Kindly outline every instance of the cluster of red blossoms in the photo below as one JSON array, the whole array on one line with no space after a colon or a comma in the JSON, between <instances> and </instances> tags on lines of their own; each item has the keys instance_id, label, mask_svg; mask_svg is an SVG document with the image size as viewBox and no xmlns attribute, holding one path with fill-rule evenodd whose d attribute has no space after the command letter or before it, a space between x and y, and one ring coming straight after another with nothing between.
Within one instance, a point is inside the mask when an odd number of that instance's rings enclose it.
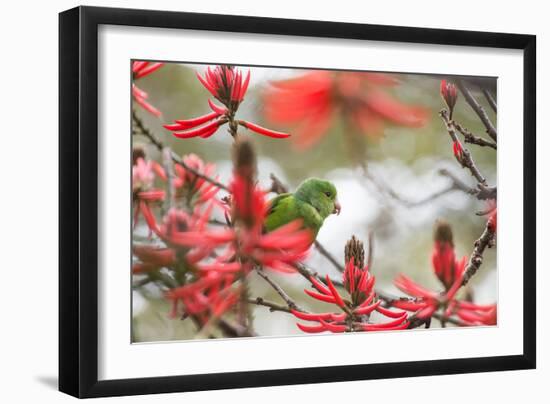
<instances>
[{"instance_id":1,"label":"cluster of red blossoms","mask_svg":"<svg viewBox=\"0 0 550 404\"><path fill-rule=\"evenodd\" d=\"M141 61L133 61L132 66L133 80L139 79L148 75L152 73L162 67L165 63L156 63ZM147 101L148 95L146 92L137 87L134 82L132 85L132 94L135 101L148 112L158 117L162 115L161 111L156 108L151 104Z\"/></svg>"},{"instance_id":2,"label":"cluster of red blossoms","mask_svg":"<svg viewBox=\"0 0 550 404\"><path fill-rule=\"evenodd\" d=\"M298 328L307 333L318 333L326 331L335 333L361 331L399 330L408 328L407 312L401 311L392 311L382 306L382 300L378 299L374 290L375 278L369 271L369 267L364 265L364 252L362 243L353 237L346 245L346 266L343 275L343 285L349 296L344 298L336 288L328 275L326 277L326 284L311 276L310 280L316 291L305 289L305 293L317 300L338 306L339 312L315 313L307 313L295 310L290 311L299 319L314 322L316 325L308 325L297 323ZM384 316L394 320L384 322L371 322L371 314L375 311Z\"/></svg>"},{"instance_id":3,"label":"cluster of red blossoms","mask_svg":"<svg viewBox=\"0 0 550 404\"><path fill-rule=\"evenodd\" d=\"M180 164L174 164L174 177L171 185L176 198L188 207L199 207L208 201L221 206L221 202L215 197L219 190L218 186L204 179L213 175L215 171L215 164L205 164L195 153L183 157L184 166ZM133 197L135 205L134 214L134 225L137 225L139 215L142 211L145 217L150 211L150 204L165 200L165 190L154 187L155 177L166 183L167 176L163 167L157 161L145 159L145 152L139 148L134 148L134 164L132 168L132 175ZM199 176L195 173L202 174Z\"/></svg>"},{"instance_id":4,"label":"cluster of red blossoms","mask_svg":"<svg viewBox=\"0 0 550 404\"><path fill-rule=\"evenodd\" d=\"M231 134L235 137L239 125L256 133L273 138L288 138L289 134L271 130L247 121L235 119L235 115L246 94L250 80L250 70L245 77L239 69L228 65L220 65L213 68L208 67L204 76L197 74L198 79L214 98L220 102L222 107L209 99L208 104L212 112L196 118L183 120L176 120L173 124L163 125L167 129L172 131L174 136L185 139L198 137L207 138L215 134L219 127L227 123L229 124Z\"/></svg>"},{"instance_id":5,"label":"cluster of red blossoms","mask_svg":"<svg viewBox=\"0 0 550 404\"><path fill-rule=\"evenodd\" d=\"M267 234L263 230L263 222L268 209L266 193L257 186L255 178L255 160L251 146L247 142L237 141L234 177L229 187L231 197L222 202L214 197L220 189L182 166L176 165L177 177L173 183L177 205L167 212L161 223L157 223L151 199L138 197L139 209L152 233L165 243L166 247L134 246L134 255L140 260L133 265L134 274L146 274L164 267L172 271L174 284L169 287L164 296L173 303L172 314L193 315L203 326L208 320L217 319L237 302L240 290L239 281L254 269L268 269L284 273L295 273L295 264L306 257L312 242L312 236L309 230L303 230L301 221L296 221ZM205 176L212 173L214 167L203 163L195 156L187 156L184 161ZM210 224L214 208L220 208L226 217L226 226ZM142 160L136 163L136 169L144 164Z\"/></svg>"},{"instance_id":6,"label":"cluster of red blossoms","mask_svg":"<svg viewBox=\"0 0 550 404\"><path fill-rule=\"evenodd\" d=\"M464 300L460 300L455 297L462 284L463 277L467 264L467 256L457 260L455 253L451 227L446 222L440 221L436 224L434 236L434 249L432 255L432 264L434 273L446 289L442 292L432 291L416 283L406 276L401 274L394 281L395 286L414 299L410 300L398 299L391 303L394 307L409 311L414 311L417 319L426 320L432 317L440 308L443 322L453 316L458 317L457 323L462 326L485 325L496 325L497 304L481 305Z\"/></svg>"},{"instance_id":7,"label":"cluster of red blossoms","mask_svg":"<svg viewBox=\"0 0 550 404\"><path fill-rule=\"evenodd\" d=\"M379 137L387 123L401 126L418 127L424 125L428 117L428 111L421 107L403 104L390 95L387 89L397 85L398 81L393 76L381 73L313 71L296 78L272 83L272 88L267 91L264 96L266 119L272 123L293 126L294 141L299 148L306 149L316 144L329 129L335 117L341 116L350 127L371 137Z\"/></svg>"}]
</instances>

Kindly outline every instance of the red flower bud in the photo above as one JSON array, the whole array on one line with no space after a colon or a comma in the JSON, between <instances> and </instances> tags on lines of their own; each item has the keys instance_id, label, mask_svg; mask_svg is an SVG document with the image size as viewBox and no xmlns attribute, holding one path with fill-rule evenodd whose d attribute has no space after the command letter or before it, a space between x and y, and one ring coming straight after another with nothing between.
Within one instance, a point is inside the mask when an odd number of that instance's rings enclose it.
<instances>
[{"instance_id":1,"label":"red flower bud","mask_svg":"<svg viewBox=\"0 0 550 404\"><path fill-rule=\"evenodd\" d=\"M457 87L453 83L449 83L442 79L440 86L440 93L443 99L447 105L449 109L449 119L453 119L452 118L453 111L458 97Z\"/></svg>"},{"instance_id":2,"label":"red flower bud","mask_svg":"<svg viewBox=\"0 0 550 404\"><path fill-rule=\"evenodd\" d=\"M464 150L460 142L458 141L454 141L453 144L453 153L458 162L462 165L464 165L464 159L463 161L464 155Z\"/></svg>"}]
</instances>

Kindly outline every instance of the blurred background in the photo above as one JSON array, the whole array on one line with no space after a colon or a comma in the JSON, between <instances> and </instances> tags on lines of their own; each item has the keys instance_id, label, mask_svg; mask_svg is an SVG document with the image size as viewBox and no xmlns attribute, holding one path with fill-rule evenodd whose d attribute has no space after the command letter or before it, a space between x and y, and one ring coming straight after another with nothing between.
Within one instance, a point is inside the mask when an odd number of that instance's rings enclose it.
<instances>
[{"instance_id":1,"label":"blurred background","mask_svg":"<svg viewBox=\"0 0 550 404\"><path fill-rule=\"evenodd\" d=\"M380 134L374 135L365 134L349 126L341 110L335 110L325 133L309 149L298 148L292 139L272 139L245 130L241 132L253 138L258 154L260 184L267 189L271 186L270 173L274 174L293 191L303 179L314 176L328 179L336 185L342 209L340 216L332 215L327 219L318 236L318 240L343 265L345 243L353 234L367 244L369 233L373 233L374 259L371 271L377 277L377 288L393 294L402 294L392 284L393 278L401 272L431 289L441 290L441 285L433 273L431 262L434 222L442 217L452 225L457 257L469 256L485 225L485 219L474 213L487 208L486 204L461 191L455 190L434 198L429 197L450 185L450 180L437 172L444 167L471 186L475 184L468 171L461 169L453 155L451 141L438 114L445 106L439 93L441 77L427 75L391 74L396 80L395 85L383 87L383 91L403 104L423 108L427 113L421 126L401 125L386 121ZM179 155L194 153L206 161L215 163L222 182L227 182L231 176L230 146L233 140L224 127L208 139L177 139L161 125L177 119L188 119L211 112L206 101L211 96L196 78L196 72L203 73L207 66L169 63L154 73L139 80L139 87L149 94L148 101L164 114L158 119L134 104L140 119ZM170 309L161 292L152 285L133 291L133 309L132 338L134 342L179 340L193 338L197 331L191 322L175 320L168 317ZM266 120L265 94L272 90L271 82L303 76L306 70L252 67L250 89L236 116L275 130L292 132L293 126ZM489 304L497 301L496 247L486 252L482 268L463 293L471 293L476 303ZM254 307L254 329L260 336L303 334L295 327L296 319L287 313L270 313L265 307ZM327 307L303 294L303 287L310 287L300 275L272 275L302 307L314 311L324 311ZM496 184L496 154L494 150L470 145L469 149L479 168L490 184ZM484 134L485 128L460 95L452 117L475 134ZM323 274L340 275L328 261L314 247L306 264ZM261 279L251 279L252 297L260 296L280 303L280 297ZM144 145L150 158L159 160L159 153L140 136L133 136L133 145ZM495 123L496 118L482 96L478 98ZM142 224L136 229L135 237L144 237L148 232ZM363 167L367 167L370 178L366 176Z\"/></svg>"}]
</instances>

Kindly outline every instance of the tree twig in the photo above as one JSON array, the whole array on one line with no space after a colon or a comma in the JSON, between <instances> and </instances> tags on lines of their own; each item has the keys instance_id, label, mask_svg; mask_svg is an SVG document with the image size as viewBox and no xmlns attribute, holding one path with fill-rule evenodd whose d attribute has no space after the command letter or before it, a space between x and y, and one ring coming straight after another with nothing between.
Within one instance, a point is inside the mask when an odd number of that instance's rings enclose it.
<instances>
[{"instance_id":1,"label":"tree twig","mask_svg":"<svg viewBox=\"0 0 550 404\"><path fill-rule=\"evenodd\" d=\"M497 195L497 187L483 186L478 184L476 189L471 187L461 180L453 173L449 170L445 168L438 169L439 174L447 177L453 182L453 186L457 189L461 190L466 193L472 195L476 196L477 199L481 200L496 199Z\"/></svg>"},{"instance_id":2,"label":"tree twig","mask_svg":"<svg viewBox=\"0 0 550 404\"><path fill-rule=\"evenodd\" d=\"M173 161L171 158L172 152L169 147L164 147L162 150L162 159L163 167L165 171L167 179L166 184L166 195L165 200L163 206L163 213L168 212L171 207L175 205L175 199L173 183L174 178Z\"/></svg>"},{"instance_id":3,"label":"tree twig","mask_svg":"<svg viewBox=\"0 0 550 404\"><path fill-rule=\"evenodd\" d=\"M481 89L487 101L491 108L494 112L497 112L497 105L496 101L493 97L491 93L486 88L482 87L481 88Z\"/></svg>"},{"instance_id":4,"label":"tree twig","mask_svg":"<svg viewBox=\"0 0 550 404\"><path fill-rule=\"evenodd\" d=\"M261 297L257 297L255 298L249 298L247 301L248 303L266 307L269 308L270 313L271 312L277 312L275 311L282 312L291 313L291 308L288 306L282 305L269 301L266 300Z\"/></svg>"},{"instance_id":5,"label":"tree twig","mask_svg":"<svg viewBox=\"0 0 550 404\"><path fill-rule=\"evenodd\" d=\"M457 84L465 99L470 106L477 114L484 125L489 136L495 141L497 140L497 132L494 126L490 120L485 110L477 101L473 96L470 91L467 87L463 80L458 80Z\"/></svg>"},{"instance_id":6,"label":"tree twig","mask_svg":"<svg viewBox=\"0 0 550 404\"><path fill-rule=\"evenodd\" d=\"M455 190L465 190L456 187L454 183L430 194L425 196L420 199L412 201L402 196L389 186L381 181L371 172L364 167L363 175L368 180L380 191L407 208L412 208L421 206L434 200L446 194Z\"/></svg>"},{"instance_id":7,"label":"tree twig","mask_svg":"<svg viewBox=\"0 0 550 404\"><path fill-rule=\"evenodd\" d=\"M314 244L316 248L319 252L322 255L340 272L344 272L344 266L339 263L336 259L320 242L316 240Z\"/></svg>"},{"instance_id":8,"label":"tree twig","mask_svg":"<svg viewBox=\"0 0 550 404\"><path fill-rule=\"evenodd\" d=\"M494 244L495 233L488 220L485 228L481 236L475 241L474 245L474 249L471 255L467 266L464 272L462 280L462 286L465 286L476 272L478 271L483 262L483 254L486 248L491 248Z\"/></svg>"},{"instance_id":9,"label":"tree twig","mask_svg":"<svg viewBox=\"0 0 550 404\"><path fill-rule=\"evenodd\" d=\"M449 118L446 110L440 110L440 116L445 124L448 133L454 143L460 145L462 152L461 164L470 171L470 172L476 179L478 183L484 186L488 185L485 178L475 164L471 155L470 151L462 145Z\"/></svg>"},{"instance_id":10,"label":"tree twig","mask_svg":"<svg viewBox=\"0 0 550 404\"><path fill-rule=\"evenodd\" d=\"M485 146L490 147L496 150L497 149L497 145L495 142L487 140L481 137L475 135L467 129L462 126L456 121L451 121L451 123L455 128L457 130L464 136L465 143L475 144L483 147Z\"/></svg>"},{"instance_id":11,"label":"tree twig","mask_svg":"<svg viewBox=\"0 0 550 404\"><path fill-rule=\"evenodd\" d=\"M303 309L299 307L293 299L275 282L260 268L258 266L256 269L256 273L266 281L279 295L285 302L289 308L299 311L303 312Z\"/></svg>"},{"instance_id":12,"label":"tree twig","mask_svg":"<svg viewBox=\"0 0 550 404\"><path fill-rule=\"evenodd\" d=\"M281 182L279 178L274 175L276 174L271 173L270 176L271 181L272 179L272 184L270 189L270 193L271 192L278 194L287 193L288 191L288 187Z\"/></svg>"}]
</instances>

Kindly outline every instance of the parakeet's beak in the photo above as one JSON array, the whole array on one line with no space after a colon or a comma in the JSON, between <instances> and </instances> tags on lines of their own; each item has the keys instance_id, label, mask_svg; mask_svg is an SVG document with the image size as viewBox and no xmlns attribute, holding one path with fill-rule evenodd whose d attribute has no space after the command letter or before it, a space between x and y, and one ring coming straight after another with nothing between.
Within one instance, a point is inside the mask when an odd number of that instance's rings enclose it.
<instances>
[{"instance_id":1,"label":"parakeet's beak","mask_svg":"<svg viewBox=\"0 0 550 404\"><path fill-rule=\"evenodd\" d=\"M334 204L334 209L332 213L335 214L339 215L341 210L341 206L338 200L336 200Z\"/></svg>"}]
</instances>

